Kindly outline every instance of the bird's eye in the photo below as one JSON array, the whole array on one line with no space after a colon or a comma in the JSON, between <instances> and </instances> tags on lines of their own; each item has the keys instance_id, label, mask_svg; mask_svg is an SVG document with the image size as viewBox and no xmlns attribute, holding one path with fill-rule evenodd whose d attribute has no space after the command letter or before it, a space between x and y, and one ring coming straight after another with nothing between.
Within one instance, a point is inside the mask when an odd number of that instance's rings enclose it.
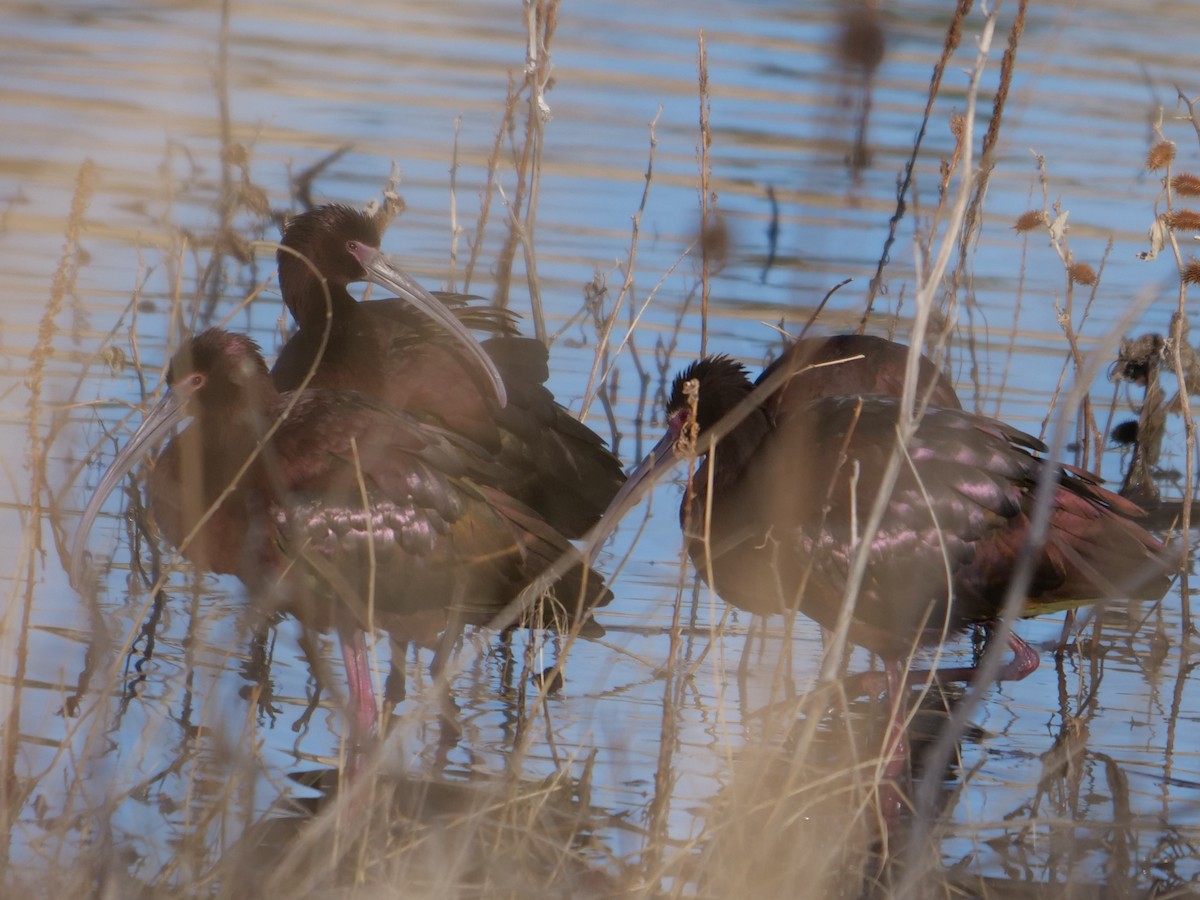
<instances>
[{"instance_id":1,"label":"bird's eye","mask_svg":"<svg viewBox=\"0 0 1200 900\"><path fill-rule=\"evenodd\" d=\"M352 254L357 253L360 248L358 241L352 240L347 242L346 249Z\"/></svg>"},{"instance_id":2,"label":"bird's eye","mask_svg":"<svg viewBox=\"0 0 1200 900\"><path fill-rule=\"evenodd\" d=\"M184 378L183 383L184 389L189 393L194 393L204 386L207 377L201 372L193 372Z\"/></svg>"}]
</instances>

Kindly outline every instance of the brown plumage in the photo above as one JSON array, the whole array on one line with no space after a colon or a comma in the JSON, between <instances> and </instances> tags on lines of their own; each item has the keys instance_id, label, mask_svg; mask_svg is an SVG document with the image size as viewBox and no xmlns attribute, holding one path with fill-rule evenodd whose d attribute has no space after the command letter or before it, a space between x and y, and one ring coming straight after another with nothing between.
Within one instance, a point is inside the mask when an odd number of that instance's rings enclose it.
<instances>
[{"instance_id":1,"label":"brown plumage","mask_svg":"<svg viewBox=\"0 0 1200 900\"><path fill-rule=\"evenodd\" d=\"M298 215L287 224L278 256L281 293L299 328L283 349L271 374L280 390L296 389L311 371L309 386L356 390L463 435L497 458L494 486L525 503L565 536L580 537L595 523L624 480L619 461L606 449L600 438L561 407L544 384L549 375L547 350L541 342L516 336L510 312L470 302L460 295L430 294L381 256L379 231L370 216L345 206L327 206ZM346 288L350 282L369 280L396 293L398 297L358 303ZM466 327L494 335L483 343L485 362L464 352Z\"/></svg>"},{"instance_id":2,"label":"brown plumage","mask_svg":"<svg viewBox=\"0 0 1200 900\"><path fill-rule=\"evenodd\" d=\"M289 612L315 628L337 627L341 637L358 733L367 734L375 723L361 632L370 619L403 641L464 624L487 624L527 585L570 548L570 543L525 505L492 486L497 463L466 438L352 392L321 390L292 395L277 392L256 345L248 337L213 329L194 337L171 361L168 392L105 475L83 517L72 554L74 569L80 567L86 534L104 498L149 447L187 415L194 420L163 452L149 480L150 505L165 537L199 568L238 576L262 608ZM562 579L545 603L522 618L527 624L570 624L610 598L599 577L590 571L581 597L582 570L577 568Z\"/></svg>"},{"instance_id":3,"label":"brown plumage","mask_svg":"<svg viewBox=\"0 0 1200 900\"><path fill-rule=\"evenodd\" d=\"M1160 597L1169 584L1163 544L1137 523L1139 508L1100 486L1094 476L1070 467L1056 466L1046 541L1037 547L1027 547L1038 480L1047 464L1040 441L1000 422L961 411L948 383L926 362L918 397L931 385L931 403L917 427L871 543L865 575L853 614L849 640L893 660L970 624L989 622L999 614L1016 559L1026 551L1037 554L1025 614L1077 605L1108 597ZM837 624L855 546L881 490L881 479L895 448L905 347L874 338L844 336L799 342L761 374L758 385L790 368L795 374L754 406L747 417L722 436L697 469L680 511L690 555L702 577L711 571L717 593L734 605L763 615L795 608L831 629ZM674 449L694 419L684 385L699 384L695 421L702 438L755 388L743 367L726 357L706 357L676 377L668 409L669 429L613 506L624 507L636 482L672 460ZM840 358L848 361L822 369L808 366ZM711 498L711 532L704 531Z\"/></svg>"}]
</instances>

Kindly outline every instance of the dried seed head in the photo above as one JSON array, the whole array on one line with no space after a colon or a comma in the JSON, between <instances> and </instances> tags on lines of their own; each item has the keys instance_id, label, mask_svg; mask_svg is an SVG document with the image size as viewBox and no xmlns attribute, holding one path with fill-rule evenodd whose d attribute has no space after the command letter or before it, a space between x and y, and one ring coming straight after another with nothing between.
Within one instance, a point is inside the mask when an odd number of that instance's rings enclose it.
<instances>
[{"instance_id":1,"label":"dried seed head","mask_svg":"<svg viewBox=\"0 0 1200 900\"><path fill-rule=\"evenodd\" d=\"M248 163L249 159L249 155L245 146L239 143L230 143L221 151L222 161L227 165L240 168L244 168Z\"/></svg>"},{"instance_id":2,"label":"dried seed head","mask_svg":"<svg viewBox=\"0 0 1200 900\"><path fill-rule=\"evenodd\" d=\"M1200 261L1194 257L1190 257L1185 265L1181 274L1181 279L1183 283L1189 285L1196 284L1200 284Z\"/></svg>"},{"instance_id":3,"label":"dried seed head","mask_svg":"<svg viewBox=\"0 0 1200 900\"><path fill-rule=\"evenodd\" d=\"M1136 419L1120 423L1113 428L1110 434L1111 441L1120 446L1129 446L1137 442L1138 423Z\"/></svg>"},{"instance_id":4,"label":"dried seed head","mask_svg":"<svg viewBox=\"0 0 1200 900\"><path fill-rule=\"evenodd\" d=\"M1032 231L1045 226L1046 222L1046 217L1043 210L1029 210L1018 217L1013 227L1016 232L1021 233Z\"/></svg>"},{"instance_id":5,"label":"dried seed head","mask_svg":"<svg viewBox=\"0 0 1200 900\"><path fill-rule=\"evenodd\" d=\"M1176 231L1200 231L1200 213L1189 209L1178 209L1167 213L1163 217L1167 225Z\"/></svg>"},{"instance_id":6,"label":"dried seed head","mask_svg":"<svg viewBox=\"0 0 1200 900\"><path fill-rule=\"evenodd\" d=\"M1090 286L1095 285L1097 278L1095 270L1088 263L1078 262L1071 265L1068 270L1069 279L1073 282L1081 285Z\"/></svg>"},{"instance_id":7,"label":"dried seed head","mask_svg":"<svg viewBox=\"0 0 1200 900\"><path fill-rule=\"evenodd\" d=\"M1159 364L1165 349L1165 339L1161 334L1151 333L1131 339L1124 339L1120 346L1117 359L1109 370L1109 377L1111 381L1127 380L1141 386L1146 386L1151 373Z\"/></svg>"},{"instance_id":8,"label":"dried seed head","mask_svg":"<svg viewBox=\"0 0 1200 900\"><path fill-rule=\"evenodd\" d=\"M1146 168L1151 171L1156 171L1165 167L1174 160L1175 152L1175 143L1168 141L1163 141L1151 148L1147 156Z\"/></svg>"},{"instance_id":9,"label":"dried seed head","mask_svg":"<svg viewBox=\"0 0 1200 900\"><path fill-rule=\"evenodd\" d=\"M1175 193L1185 196L1200 196L1200 177L1190 173L1179 173L1172 178L1171 185Z\"/></svg>"}]
</instances>

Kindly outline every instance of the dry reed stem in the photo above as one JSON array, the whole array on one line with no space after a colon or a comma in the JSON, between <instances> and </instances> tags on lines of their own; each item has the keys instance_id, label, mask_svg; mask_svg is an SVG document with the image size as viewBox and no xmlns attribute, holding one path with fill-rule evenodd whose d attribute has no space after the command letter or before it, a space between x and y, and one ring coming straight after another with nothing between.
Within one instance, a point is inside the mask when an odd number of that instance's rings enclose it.
<instances>
[{"instance_id":1,"label":"dry reed stem","mask_svg":"<svg viewBox=\"0 0 1200 900\"><path fill-rule=\"evenodd\" d=\"M972 139L975 106L980 82L990 49L997 14L993 8L980 28L975 65L969 73L961 145L963 149L958 191L943 228L943 236L930 268L918 271L915 318L901 407L904 412L898 425L898 448L906 445L920 420L912 415L919 351L933 309L935 292L941 289L942 279L968 211L973 180ZM900 470L902 454L893 452L881 483L881 489L863 531L862 544L855 554L843 602L850 605L859 591L867 560L867 550L878 529L884 508ZM921 862L926 834L932 829L935 806L933 794L934 778L917 787L913 841L899 895L912 894L920 883L924 868ZM953 719L939 738L932 754L931 769L936 772L943 769L966 723L961 716L955 728ZM1016 613L1031 571L1022 572L1019 566L1006 598L1004 614L1010 623ZM997 640L981 663L973 693L978 697L978 686L988 683L998 668L1002 641ZM1047 494L1034 516L1033 529L1044 528L1049 494L1043 489L1040 493ZM848 615L835 630L834 648L841 647L846 640L849 624Z\"/></svg>"},{"instance_id":2,"label":"dry reed stem","mask_svg":"<svg viewBox=\"0 0 1200 900\"><path fill-rule=\"evenodd\" d=\"M463 291L469 293L471 283L480 254L483 248L486 225L489 219L492 197L495 192L500 163L500 155L503 149L504 136L508 131L510 123L514 120L516 107L520 94L514 80L510 77L504 112L498 125L486 166L487 176L484 187L480 194L480 212L476 224L474 239L469 243L470 255L465 270Z\"/></svg>"},{"instance_id":3,"label":"dry reed stem","mask_svg":"<svg viewBox=\"0 0 1200 900\"><path fill-rule=\"evenodd\" d=\"M1186 337L1187 311L1186 307L1188 280L1184 277L1185 267L1174 230L1168 230L1166 237L1172 249L1180 275L1177 308L1171 323L1172 364L1178 383L1180 413L1184 421L1186 433L1183 500L1180 526L1182 534L1190 535L1192 503L1196 463L1196 426L1191 412L1188 394L1188 384L1182 354ZM1180 566L1180 590L1184 635L1196 634L1196 628L1192 619L1190 605L1189 566ZM1200 141L1200 119L1197 115L1196 104L1177 89L1178 101L1186 106L1189 119ZM1172 211L1173 198L1170 160L1166 162L1167 176L1164 181L1168 214ZM1160 125L1156 125L1156 131L1161 136Z\"/></svg>"},{"instance_id":4,"label":"dry reed stem","mask_svg":"<svg viewBox=\"0 0 1200 900\"><path fill-rule=\"evenodd\" d=\"M605 322L599 341L601 351L607 352L619 312L629 297L632 310L632 291L634 285L642 215L645 211L653 178L655 154L657 146L656 126L662 111L660 106L655 116L648 125L649 137L649 147L643 189L638 207L632 218L630 242L627 259L624 266L624 279L613 305L611 314ZM580 419L585 419L597 390L597 384L605 381L611 371L611 367L601 376L603 357L598 353L594 358L579 415ZM622 343L611 353L615 362L627 340L623 339ZM627 332L626 339L633 333L639 313Z\"/></svg>"},{"instance_id":5,"label":"dry reed stem","mask_svg":"<svg viewBox=\"0 0 1200 900\"><path fill-rule=\"evenodd\" d=\"M559 0L526 0L526 18L529 37L526 65L526 73L529 84L529 108L527 116L529 159L528 185L529 195L520 232L535 335L541 342L549 344L539 281L536 250L537 216L539 209L542 158L544 153L545 125L552 116L545 95L552 83L551 43L556 29Z\"/></svg>"},{"instance_id":6,"label":"dry reed stem","mask_svg":"<svg viewBox=\"0 0 1200 900\"><path fill-rule=\"evenodd\" d=\"M989 52L996 16L993 10L981 28L975 65L970 72L966 97L968 106L964 118L962 170L959 174L960 186L943 228L943 236L930 269L917 272L918 293L904 386L901 399L902 416L898 428L897 450L907 444L919 423L921 410L915 406L915 393L920 352L933 308L935 292L939 289L967 212L974 171L971 156L971 140L974 110L979 84ZM840 667L853 612L865 573L871 544L880 525L884 511L902 464L903 453L892 453L880 483L880 491L873 504L852 559L839 617L822 670L824 677L831 677Z\"/></svg>"},{"instance_id":7,"label":"dry reed stem","mask_svg":"<svg viewBox=\"0 0 1200 900\"><path fill-rule=\"evenodd\" d=\"M110 728L103 705L90 707L95 724L85 737L80 755L72 764L73 779L63 799L63 809L72 810L78 802L85 802L85 826L99 830L111 846L112 818L118 802L146 791L156 782L185 767L193 759L186 751L165 769L138 784L112 795L110 787L106 785L109 794L97 809L88 799L95 779L83 764L101 759L106 747ZM142 658L148 663L153 657L154 636L163 607L161 590L151 593L133 616L133 620L143 620L146 624L139 630L133 629L127 633L108 670L105 685L97 695L102 698L117 694L121 678L118 669L121 660L131 660L133 644L143 635L148 641ZM97 872L96 877L101 884L127 878L111 852L114 847L96 847L91 864ZM93 624L100 638L93 636L88 660L112 649L102 615L97 608ZM117 709L114 726L119 728L137 683L145 679L143 675L124 686L123 698ZM177 280L172 295L171 317L177 321L182 297ZM199 591L193 590L193 611L188 620L189 637L197 621L195 611L199 602ZM137 359L139 342L135 316L130 341ZM176 852L199 852L185 841ZM141 746L144 754L154 736L147 733ZM84 591L84 598L95 607L93 591ZM152 602L154 610L148 619L145 615ZM145 384L139 369L139 382ZM104 642L97 648L97 640ZM144 760L137 764L144 767Z\"/></svg>"},{"instance_id":8,"label":"dry reed stem","mask_svg":"<svg viewBox=\"0 0 1200 900\"><path fill-rule=\"evenodd\" d=\"M449 191L450 237L449 260L447 271L447 290L455 293L456 269L458 257L458 244L464 230L458 221L457 182L459 165L459 156L462 119L461 113L455 118L451 165L449 171L450 182Z\"/></svg>"},{"instance_id":9,"label":"dry reed stem","mask_svg":"<svg viewBox=\"0 0 1200 900\"><path fill-rule=\"evenodd\" d=\"M957 0L956 7L948 27L941 54L932 73L925 107L910 156L905 165L904 174L897 188L895 211L889 221L889 228L874 275L870 281L863 315L860 320L860 332L865 330L873 309L875 297L883 288L883 273L890 260L890 252L899 232L899 226L907 209L907 198L914 179L916 165L932 113L934 103L940 92L941 82L947 65L960 43L964 21L973 4L973 0Z\"/></svg>"},{"instance_id":10,"label":"dry reed stem","mask_svg":"<svg viewBox=\"0 0 1200 900\"><path fill-rule=\"evenodd\" d=\"M18 793L17 763L22 702L21 686L25 681L31 620L39 559L42 553L43 499L48 487L46 470L48 446L42 434L44 409L42 397L46 366L53 353L53 345L59 329L57 319L67 297L74 292L79 267L79 239L84 227L84 218L98 178L96 166L87 159L77 174L62 252L52 282L46 307L39 321L37 342L31 354L26 380L29 396L27 404L26 465L32 476L26 518L27 524L22 530L17 573L24 573L14 580L14 593L24 584L18 626L4 628L4 634L17 637L12 655L16 662L13 680L12 705L5 716L0 788L0 870L8 864L13 827L24 799ZM3 619L8 622L16 604L10 603Z\"/></svg>"},{"instance_id":11,"label":"dry reed stem","mask_svg":"<svg viewBox=\"0 0 1200 900\"><path fill-rule=\"evenodd\" d=\"M969 263L976 252L983 225L983 208L995 163L996 147L1001 131L1005 107L1014 73L1018 45L1024 30L1028 0L1020 0L1009 31L1007 44L1001 60L998 84L992 105L992 113L981 145L978 168L973 174L974 188L964 219L959 241L957 264L950 273L945 293L945 305L941 311L947 322L947 330L957 318L960 285L965 285L967 301L962 304L968 321L973 323L975 314L973 269ZM974 373L979 371L978 352L974 326L965 329L966 349ZM939 195L939 210L945 194L944 186ZM976 379L976 399L978 402L978 380Z\"/></svg>"},{"instance_id":12,"label":"dry reed stem","mask_svg":"<svg viewBox=\"0 0 1200 900\"><path fill-rule=\"evenodd\" d=\"M526 271L535 336L544 343L549 343L537 274L536 249L536 221L545 125L551 115L545 95L551 83L552 66L550 48L556 27L558 0L526 0L524 12L527 41L523 86L515 92L525 94L527 105L524 139L520 147L512 149L516 183L511 201L505 200L508 207L508 236L495 262L497 303L508 306L513 261L518 245L522 250ZM506 124L515 113L516 96L504 116ZM505 192L496 183L503 199ZM496 140L498 146L505 128Z\"/></svg>"},{"instance_id":13,"label":"dry reed stem","mask_svg":"<svg viewBox=\"0 0 1200 900\"><path fill-rule=\"evenodd\" d=\"M648 830L649 842L642 855L642 880L652 885L660 883L663 854L669 829L669 819L675 784L674 756L678 742L679 716L684 682L677 665L680 644L683 589L688 574L688 557L687 540L680 539L678 578L668 633L668 651L664 666L667 676L663 681L663 695L659 731L659 748L654 775L654 787L648 811ZM693 380L683 387L692 412L687 429L681 437L680 451L687 460L687 490L691 492L691 481L698 458L696 451L699 428L696 412L699 396L699 383ZM682 534L690 533L690 521L684 520ZM691 503L685 498L686 509L690 517ZM709 454L717 453L716 446L710 444Z\"/></svg>"},{"instance_id":14,"label":"dry reed stem","mask_svg":"<svg viewBox=\"0 0 1200 900\"><path fill-rule=\"evenodd\" d=\"M1084 370L1084 353L1080 347L1078 337L1087 321L1095 298L1099 275L1092 270L1089 297L1077 326L1074 319L1074 291L1077 279L1072 275L1080 265L1090 271L1092 267L1077 262L1070 248L1068 233L1069 211L1062 209L1060 201L1050 201L1048 168L1044 156L1035 155L1043 201L1042 216L1049 241L1063 268L1065 301L1063 305L1055 304L1056 320L1068 342L1069 356L1062 369L1042 422L1040 435L1044 437L1055 412L1067 374L1068 366L1072 365L1076 378L1081 378ZM1084 394L1079 411L1083 421L1079 430L1082 435L1077 464L1090 469L1093 447L1097 457L1097 468L1104 444L1097 424L1089 395ZM1112 245L1111 238L1099 265L1102 272Z\"/></svg>"}]
</instances>

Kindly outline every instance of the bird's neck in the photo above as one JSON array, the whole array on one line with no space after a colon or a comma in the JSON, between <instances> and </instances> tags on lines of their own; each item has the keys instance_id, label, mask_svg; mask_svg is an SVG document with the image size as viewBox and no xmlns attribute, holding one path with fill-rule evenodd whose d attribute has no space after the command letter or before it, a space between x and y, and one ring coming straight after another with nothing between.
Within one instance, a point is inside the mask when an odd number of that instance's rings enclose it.
<instances>
[{"instance_id":1,"label":"bird's neck","mask_svg":"<svg viewBox=\"0 0 1200 900\"><path fill-rule=\"evenodd\" d=\"M150 503L162 531L173 546L180 547L187 541L183 555L204 570L243 576L242 562L250 548L247 542L248 510L261 506L262 486L269 467L260 451L255 455L261 436L259 422L249 415L199 415L165 448L149 481Z\"/></svg>"},{"instance_id":2,"label":"bird's neck","mask_svg":"<svg viewBox=\"0 0 1200 900\"><path fill-rule=\"evenodd\" d=\"M755 454L763 440L771 430L770 420L761 409L755 409L737 426L717 441L704 458L692 479L689 494L691 498L691 513L685 513L689 506L686 502L681 510L682 515L702 516L710 495L710 483L713 508L719 507L728 493L736 493L736 488L752 467Z\"/></svg>"},{"instance_id":3,"label":"bird's neck","mask_svg":"<svg viewBox=\"0 0 1200 900\"><path fill-rule=\"evenodd\" d=\"M335 323L354 309L357 302L344 285L332 283L318 278L311 272L298 273L291 268L280 271L280 286L284 300L300 330L319 330L325 328L330 315Z\"/></svg>"},{"instance_id":4,"label":"bird's neck","mask_svg":"<svg viewBox=\"0 0 1200 900\"><path fill-rule=\"evenodd\" d=\"M762 408L755 408L734 428L718 440L710 452L706 464L715 465L713 479L714 489L719 491L723 487L737 483L746 471L763 440L771 430L770 420Z\"/></svg>"},{"instance_id":5,"label":"bird's neck","mask_svg":"<svg viewBox=\"0 0 1200 900\"><path fill-rule=\"evenodd\" d=\"M265 370L260 374L212 398L198 411L192 426L205 450L206 459L228 459L231 466L240 467L247 456L263 438L287 405Z\"/></svg>"}]
</instances>

